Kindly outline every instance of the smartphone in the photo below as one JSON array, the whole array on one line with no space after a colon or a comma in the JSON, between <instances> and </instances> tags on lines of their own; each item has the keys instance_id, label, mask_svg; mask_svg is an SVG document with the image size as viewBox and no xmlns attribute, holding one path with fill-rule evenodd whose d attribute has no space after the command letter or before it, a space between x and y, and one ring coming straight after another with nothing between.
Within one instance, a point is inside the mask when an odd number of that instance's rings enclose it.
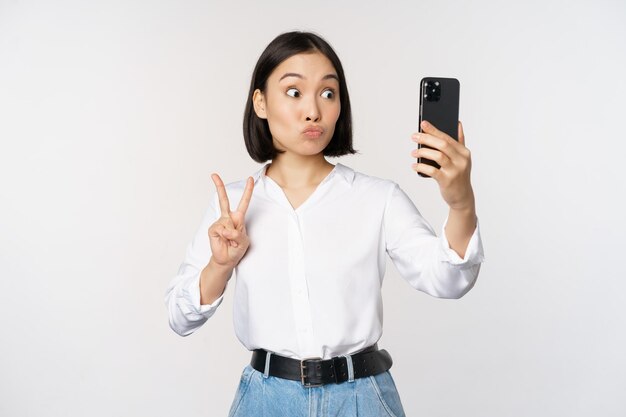
<instances>
[{"instance_id":1,"label":"smartphone","mask_svg":"<svg viewBox=\"0 0 626 417\"><path fill-rule=\"evenodd\" d=\"M419 132L422 132L421 124L422 120L426 120L437 128L458 141L458 122L459 104L460 84L458 80L454 78L426 77L421 80L420 87L419 120ZM440 169L439 164L432 160L424 158L417 158L417 163L424 163ZM423 177L429 177L431 176L421 173L417 173ZM424 147L429 148L429 146L418 144L418 148Z\"/></svg>"}]
</instances>

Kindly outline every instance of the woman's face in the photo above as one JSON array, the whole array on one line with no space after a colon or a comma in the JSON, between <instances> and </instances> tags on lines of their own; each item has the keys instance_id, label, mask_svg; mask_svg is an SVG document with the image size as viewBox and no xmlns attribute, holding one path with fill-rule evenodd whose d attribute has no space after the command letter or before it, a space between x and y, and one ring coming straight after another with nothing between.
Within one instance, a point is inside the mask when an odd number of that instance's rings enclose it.
<instances>
[{"instance_id":1,"label":"woman's face","mask_svg":"<svg viewBox=\"0 0 626 417\"><path fill-rule=\"evenodd\" d=\"M329 59L319 52L295 54L277 66L268 78L264 94L258 88L254 93L253 98L255 111L258 117L267 119L273 139L274 146L278 149L304 156L316 155L323 151L331 139L340 113L339 84L337 73ZM317 132L306 132L311 128L316 128Z\"/></svg>"}]
</instances>

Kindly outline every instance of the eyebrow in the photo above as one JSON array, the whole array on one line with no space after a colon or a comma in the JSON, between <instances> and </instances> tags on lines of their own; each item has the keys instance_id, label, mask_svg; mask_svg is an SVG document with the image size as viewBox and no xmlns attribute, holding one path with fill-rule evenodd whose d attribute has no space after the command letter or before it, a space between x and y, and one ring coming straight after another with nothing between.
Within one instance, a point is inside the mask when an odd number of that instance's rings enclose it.
<instances>
[{"instance_id":1,"label":"eyebrow","mask_svg":"<svg viewBox=\"0 0 626 417\"><path fill-rule=\"evenodd\" d=\"M296 73L285 73L279 80L279 82L288 77L294 77L302 79L306 79L306 77L305 77L300 74ZM333 74L328 74L323 77L322 76L322 80L335 79L338 83L339 81L337 75Z\"/></svg>"}]
</instances>

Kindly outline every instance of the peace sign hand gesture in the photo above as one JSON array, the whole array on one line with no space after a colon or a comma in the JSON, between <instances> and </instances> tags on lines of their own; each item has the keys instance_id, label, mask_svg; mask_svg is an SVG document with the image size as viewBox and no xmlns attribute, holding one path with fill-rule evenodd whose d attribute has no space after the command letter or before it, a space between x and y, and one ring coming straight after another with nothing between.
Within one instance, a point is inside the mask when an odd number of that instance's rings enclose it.
<instances>
[{"instance_id":1,"label":"peace sign hand gesture","mask_svg":"<svg viewBox=\"0 0 626 417\"><path fill-rule=\"evenodd\" d=\"M236 211L230 211L229 201L224 184L218 174L212 174L211 177L216 187L219 200L221 215L219 219L209 227L208 233L212 255L214 262L222 266L233 268L238 264L248 249L250 242L246 232L245 223L245 214L248 208L254 186L254 182L251 176L248 178L244 192Z\"/></svg>"}]
</instances>

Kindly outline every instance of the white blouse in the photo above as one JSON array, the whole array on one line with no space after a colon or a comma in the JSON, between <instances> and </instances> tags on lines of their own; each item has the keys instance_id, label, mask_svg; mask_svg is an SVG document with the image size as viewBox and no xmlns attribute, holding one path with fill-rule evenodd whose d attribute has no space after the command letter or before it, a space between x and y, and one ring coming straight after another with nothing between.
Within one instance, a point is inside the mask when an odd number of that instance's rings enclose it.
<instances>
[{"instance_id":1,"label":"white blouse","mask_svg":"<svg viewBox=\"0 0 626 417\"><path fill-rule=\"evenodd\" d=\"M292 358L320 357L324 359L357 351L377 342L382 334L383 316L381 290L388 253L402 278L416 289L439 298L459 298L473 287L484 257L478 224L474 231L463 259L450 248L443 229L439 238L403 190L393 181L366 175L338 163L305 202L294 210L280 186L265 174L268 163L253 175L255 185L246 216L246 227L250 242L248 250L234 271L236 277L233 312L234 329L239 340L249 350L261 348ZM216 191L195 236L188 247L184 261L168 287L165 298L171 329L183 336L189 335L205 323L216 311L223 299L224 294L210 305L200 305L199 276L211 257L207 228L221 216ZM245 187L246 179L226 185L230 208L237 207Z\"/></svg>"}]
</instances>

